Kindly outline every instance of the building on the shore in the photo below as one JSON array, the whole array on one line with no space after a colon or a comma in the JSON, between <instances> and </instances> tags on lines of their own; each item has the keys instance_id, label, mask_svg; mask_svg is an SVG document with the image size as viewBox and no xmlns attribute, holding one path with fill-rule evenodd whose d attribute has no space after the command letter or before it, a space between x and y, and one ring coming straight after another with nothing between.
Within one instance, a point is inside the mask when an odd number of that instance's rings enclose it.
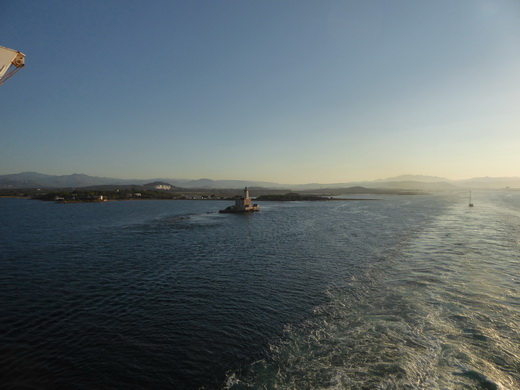
<instances>
[{"instance_id":1,"label":"building on the shore","mask_svg":"<svg viewBox=\"0 0 520 390\"><path fill-rule=\"evenodd\" d=\"M171 185L165 184L158 184L154 186L155 189L160 190L169 190L173 187Z\"/></svg>"},{"instance_id":2,"label":"building on the shore","mask_svg":"<svg viewBox=\"0 0 520 390\"><path fill-rule=\"evenodd\" d=\"M247 187L245 187L244 192L244 196L236 200L234 206L230 206L223 210L218 211L221 213L243 213L259 211L259 207L258 204L253 204L249 191Z\"/></svg>"}]
</instances>

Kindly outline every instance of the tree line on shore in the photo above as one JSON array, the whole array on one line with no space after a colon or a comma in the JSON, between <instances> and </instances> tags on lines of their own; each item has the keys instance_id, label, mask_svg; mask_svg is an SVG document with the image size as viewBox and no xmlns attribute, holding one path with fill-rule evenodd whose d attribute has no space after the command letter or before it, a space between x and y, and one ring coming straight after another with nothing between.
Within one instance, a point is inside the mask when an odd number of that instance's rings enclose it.
<instances>
[{"instance_id":1,"label":"tree line on shore","mask_svg":"<svg viewBox=\"0 0 520 390\"><path fill-rule=\"evenodd\" d=\"M106 190L68 190L64 189L48 190L39 189L29 190L0 190L0 196L7 197L16 197L48 201L84 202L88 201L111 200L148 199L228 199L219 195L200 193L180 193L168 191L137 188L132 188L128 189Z\"/></svg>"}]
</instances>

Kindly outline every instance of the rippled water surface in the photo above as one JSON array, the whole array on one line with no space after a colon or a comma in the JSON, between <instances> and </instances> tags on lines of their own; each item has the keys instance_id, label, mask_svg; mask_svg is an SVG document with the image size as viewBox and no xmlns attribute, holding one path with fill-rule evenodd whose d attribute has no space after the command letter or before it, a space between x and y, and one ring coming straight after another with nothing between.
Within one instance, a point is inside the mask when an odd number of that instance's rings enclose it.
<instances>
[{"instance_id":1,"label":"rippled water surface","mask_svg":"<svg viewBox=\"0 0 520 390\"><path fill-rule=\"evenodd\" d=\"M263 202L259 213L244 215L217 214L229 201L139 201L86 204L60 204L14 199L0 199L0 382L3 388L47 388L306 389L327 388L376 389L520 389L520 192L473 192L474 207L469 209L465 195L453 195L382 197L378 201Z\"/></svg>"}]
</instances>

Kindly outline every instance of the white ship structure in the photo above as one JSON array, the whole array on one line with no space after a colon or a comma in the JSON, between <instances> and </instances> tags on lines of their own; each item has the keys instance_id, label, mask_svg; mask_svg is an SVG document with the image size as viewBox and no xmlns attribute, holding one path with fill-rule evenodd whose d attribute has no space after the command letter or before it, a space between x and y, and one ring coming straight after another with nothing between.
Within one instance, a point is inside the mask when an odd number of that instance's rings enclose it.
<instances>
[{"instance_id":1,"label":"white ship structure","mask_svg":"<svg viewBox=\"0 0 520 390\"><path fill-rule=\"evenodd\" d=\"M25 56L23 53L4 47L0 46L0 85L1 85L10 78L18 71L25 66Z\"/></svg>"}]
</instances>

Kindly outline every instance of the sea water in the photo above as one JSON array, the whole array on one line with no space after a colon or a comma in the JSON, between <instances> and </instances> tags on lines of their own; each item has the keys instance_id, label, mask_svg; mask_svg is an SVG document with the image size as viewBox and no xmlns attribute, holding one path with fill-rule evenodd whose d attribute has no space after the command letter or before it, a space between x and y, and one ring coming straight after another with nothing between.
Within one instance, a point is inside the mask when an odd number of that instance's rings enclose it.
<instances>
[{"instance_id":1,"label":"sea water","mask_svg":"<svg viewBox=\"0 0 520 390\"><path fill-rule=\"evenodd\" d=\"M141 201L63 204L17 199L0 199L0 382L3 388L40 388L314 389L520 389L520 192L473 192L474 207L469 209L465 194L406 196L377 196L378 200L311 202L261 202L261 212L248 215L217 214L229 201Z\"/></svg>"}]
</instances>

